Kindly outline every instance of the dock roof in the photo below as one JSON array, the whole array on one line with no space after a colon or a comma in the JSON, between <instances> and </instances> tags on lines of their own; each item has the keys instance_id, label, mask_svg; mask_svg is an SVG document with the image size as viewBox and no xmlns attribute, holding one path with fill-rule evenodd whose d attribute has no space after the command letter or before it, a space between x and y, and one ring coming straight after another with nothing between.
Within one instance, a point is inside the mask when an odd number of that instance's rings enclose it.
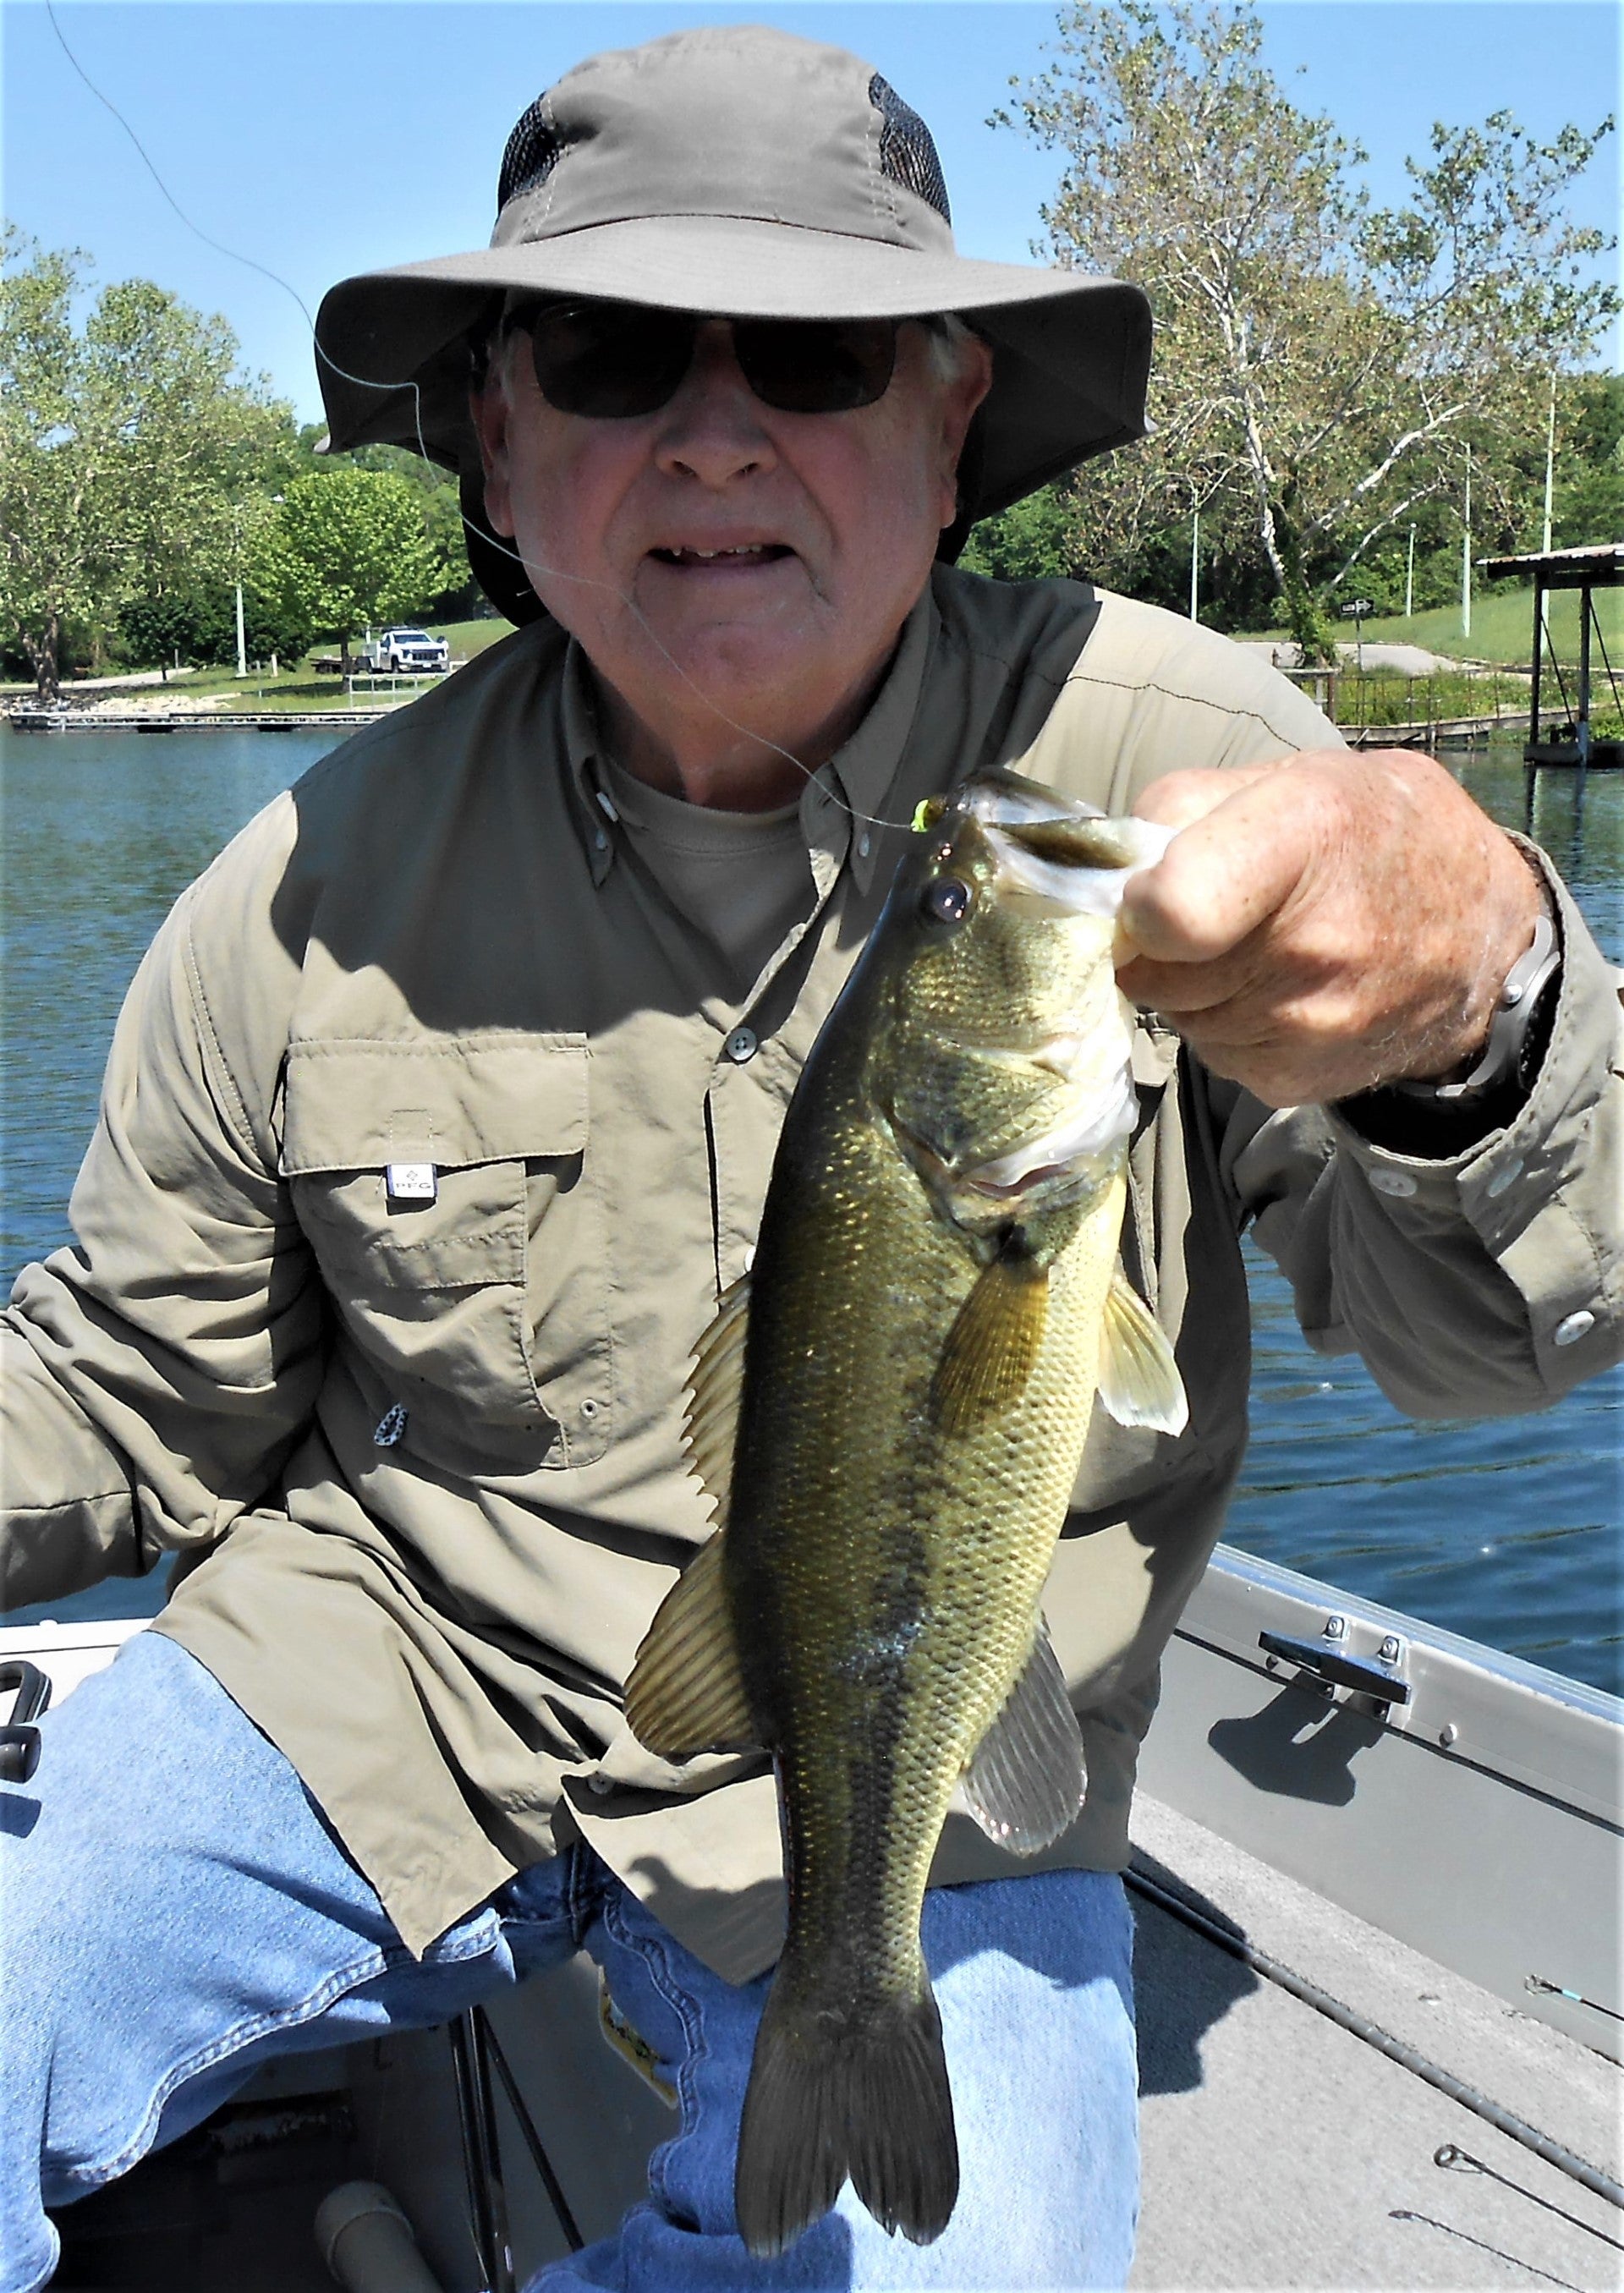
<instances>
[{"instance_id":1,"label":"dock roof","mask_svg":"<svg viewBox=\"0 0 1624 2293\"><path fill-rule=\"evenodd\" d=\"M1534 579L1546 589L1624 587L1624 541L1478 559L1479 569L1490 578L1521 577Z\"/></svg>"}]
</instances>

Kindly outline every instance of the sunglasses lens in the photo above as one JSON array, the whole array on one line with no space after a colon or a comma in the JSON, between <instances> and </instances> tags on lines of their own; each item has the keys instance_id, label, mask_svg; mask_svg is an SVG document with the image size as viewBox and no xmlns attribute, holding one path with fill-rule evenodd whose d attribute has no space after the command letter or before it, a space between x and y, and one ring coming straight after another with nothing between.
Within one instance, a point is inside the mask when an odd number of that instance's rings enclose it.
<instances>
[{"instance_id":1,"label":"sunglasses lens","mask_svg":"<svg viewBox=\"0 0 1624 2293\"><path fill-rule=\"evenodd\" d=\"M735 320L734 332L736 356L751 387L764 402L781 410L818 414L850 410L875 403L887 391L894 373L897 322L882 319L871 320L778 321Z\"/></svg>"},{"instance_id":2,"label":"sunglasses lens","mask_svg":"<svg viewBox=\"0 0 1624 2293\"><path fill-rule=\"evenodd\" d=\"M605 303L559 303L544 306L527 322L538 386L549 403L562 412L597 418L629 418L652 414L668 402L679 386L692 358L698 320L690 314ZM890 385L896 359L897 321L884 319L824 321L733 320L735 351L750 387L763 402L781 410L818 414L856 409L876 402Z\"/></svg>"},{"instance_id":3,"label":"sunglasses lens","mask_svg":"<svg viewBox=\"0 0 1624 2293\"><path fill-rule=\"evenodd\" d=\"M677 390L692 356L695 322L686 315L606 304L560 304L544 307L529 325L537 384L550 404L562 412L597 418L624 418L647 415L665 404Z\"/></svg>"}]
</instances>

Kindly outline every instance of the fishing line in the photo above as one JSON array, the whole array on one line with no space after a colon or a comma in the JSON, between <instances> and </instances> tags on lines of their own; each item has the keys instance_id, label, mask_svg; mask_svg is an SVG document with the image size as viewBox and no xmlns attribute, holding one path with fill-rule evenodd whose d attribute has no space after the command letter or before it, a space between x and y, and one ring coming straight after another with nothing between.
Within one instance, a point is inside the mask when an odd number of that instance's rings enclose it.
<instances>
[{"instance_id":1,"label":"fishing line","mask_svg":"<svg viewBox=\"0 0 1624 2293\"><path fill-rule=\"evenodd\" d=\"M183 225L211 249L256 271L288 294L304 319L316 359L337 377L358 387L384 393L410 392L418 452L431 468L440 467L428 450L421 422L421 389L414 377L388 381L353 374L334 359L321 341L316 324L298 291L280 273L217 240L198 225L175 199L142 141L118 105L93 81L65 38L52 0L45 0L46 12L58 43L80 81L124 130L166 203ZM543 563L535 569L548 578L605 592L629 613L647 640L684 685L723 725L791 764L807 781L819 783L832 803L854 821L877 829L906 828L912 823L866 814L850 804L834 783L834 775L820 781L823 767L815 768L767 736L732 717L686 671L660 638L634 597L611 582ZM529 579L532 571L518 550L491 532L475 528L463 512L459 499L458 516L462 526L519 565Z\"/></svg>"}]
</instances>

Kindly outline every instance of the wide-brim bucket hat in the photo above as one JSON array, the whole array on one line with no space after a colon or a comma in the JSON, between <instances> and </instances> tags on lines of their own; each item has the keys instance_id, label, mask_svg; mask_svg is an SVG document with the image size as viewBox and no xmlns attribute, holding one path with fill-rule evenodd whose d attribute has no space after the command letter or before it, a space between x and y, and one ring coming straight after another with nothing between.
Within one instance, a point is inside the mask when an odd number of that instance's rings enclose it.
<instances>
[{"instance_id":1,"label":"wide-brim bucket hat","mask_svg":"<svg viewBox=\"0 0 1624 2293\"><path fill-rule=\"evenodd\" d=\"M1099 274L964 258L956 252L943 174L930 130L875 70L849 53L757 25L690 29L584 61L532 105L516 126L501 163L496 224L489 247L355 276L331 288L317 314L317 359L333 451L383 441L409 448L459 474L472 568L494 604L517 621L541 611L520 564L484 526L478 447L468 409L473 344L511 291L599 298L707 313L791 320L960 314L994 349L994 378L961 466L961 514L949 539L1080 462L1142 435L1151 327L1143 291Z\"/></svg>"}]
</instances>

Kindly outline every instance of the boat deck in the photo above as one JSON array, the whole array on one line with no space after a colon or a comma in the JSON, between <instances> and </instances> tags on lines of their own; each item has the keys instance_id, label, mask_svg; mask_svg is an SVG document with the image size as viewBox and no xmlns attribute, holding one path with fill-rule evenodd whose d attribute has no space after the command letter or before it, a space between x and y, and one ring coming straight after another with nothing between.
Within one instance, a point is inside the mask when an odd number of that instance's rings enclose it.
<instances>
[{"instance_id":1,"label":"boat deck","mask_svg":"<svg viewBox=\"0 0 1624 2293\"><path fill-rule=\"evenodd\" d=\"M1140 1893L1135 1893L1146 2186L1135 2289L1560 2287L1594 2293L1624 2285L1624 2214ZM163 2285L166 2293L303 2293L329 2285L309 2228L321 2191L348 2176L378 2176L394 2189L449 2293L473 2293L479 2282L465 2219L458 2132L443 2033L288 2064L211 2137L206 2130L61 2218L69 2243L57 2288ZM1137 1869L1614 2178L1620 2176L1620 2077L1617 2066L1166 1808L1142 1797L1135 1805ZM585 2234L602 2234L638 2192L642 2151L670 2128L671 2118L598 2038L591 1973L580 1961L532 1984L494 2022ZM506 2109L501 2131L516 2257L522 2278L565 2248ZM304 2132L265 2142L259 2130L303 2096ZM1465 2159L1435 2163L1446 2144Z\"/></svg>"},{"instance_id":2,"label":"boat deck","mask_svg":"<svg viewBox=\"0 0 1624 2293\"><path fill-rule=\"evenodd\" d=\"M1188 2289L1615 2288L1624 2282L1624 2214L1453 2100L1153 1905L1136 1898L1144 2192L1135 2293ZM1143 1797L1135 1802L1136 1865L1244 1933L1256 1950L1278 1960L1617 2180L1624 2083L1615 2062L1540 2022L1182 1817ZM1433 2162L1447 2144L1480 2166Z\"/></svg>"}]
</instances>

